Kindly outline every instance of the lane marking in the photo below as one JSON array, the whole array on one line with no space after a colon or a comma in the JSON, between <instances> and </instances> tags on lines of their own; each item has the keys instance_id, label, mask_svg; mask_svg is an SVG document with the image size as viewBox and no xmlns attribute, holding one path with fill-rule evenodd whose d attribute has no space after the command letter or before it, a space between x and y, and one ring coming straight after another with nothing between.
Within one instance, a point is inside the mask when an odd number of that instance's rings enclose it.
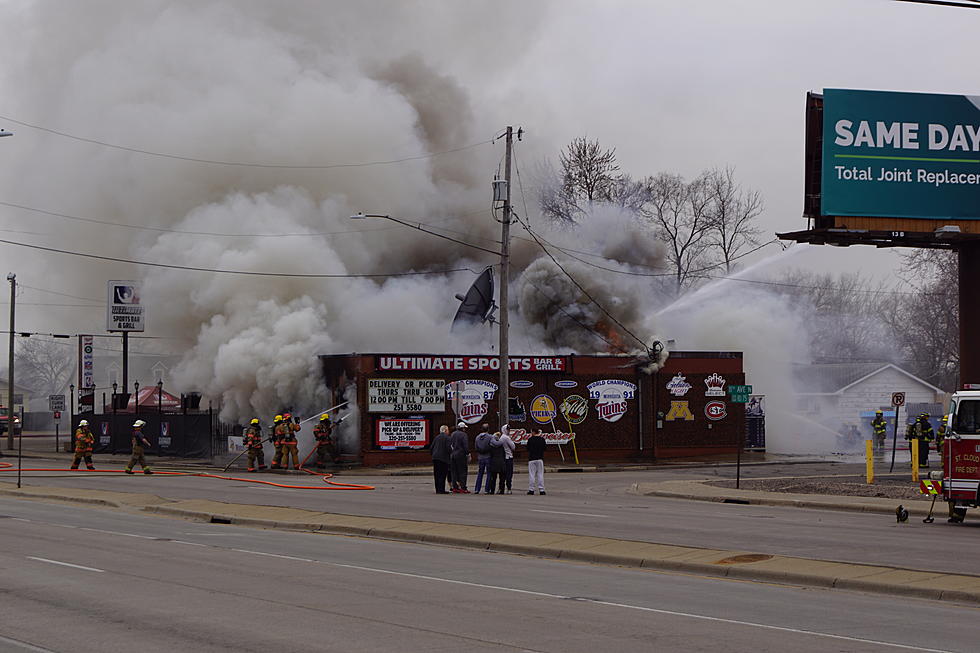
<instances>
[{"instance_id":1,"label":"lane marking","mask_svg":"<svg viewBox=\"0 0 980 653\"><path fill-rule=\"evenodd\" d=\"M16 646L25 650L38 652L41 653L58 653L53 650L37 646L18 640L0 636L0 642Z\"/></svg>"},{"instance_id":2,"label":"lane marking","mask_svg":"<svg viewBox=\"0 0 980 653\"><path fill-rule=\"evenodd\" d=\"M316 563L321 561L313 559L277 554L241 549L233 548L232 551L252 554L297 561Z\"/></svg>"},{"instance_id":3,"label":"lane marking","mask_svg":"<svg viewBox=\"0 0 980 653\"><path fill-rule=\"evenodd\" d=\"M589 517L608 518L608 515L603 515L586 513L570 512L557 511L549 510L529 509L530 511L535 512L557 514L565 515L584 516Z\"/></svg>"},{"instance_id":4,"label":"lane marking","mask_svg":"<svg viewBox=\"0 0 980 653\"><path fill-rule=\"evenodd\" d=\"M106 534L117 535L142 539L156 539L158 538L142 535L122 532L86 527L81 527L69 526L69 527L81 530Z\"/></svg>"},{"instance_id":5,"label":"lane marking","mask_svg":"<svg viewBox=\"0 0 980 653\"><path fill-rule=\"evenodd\" d=\"M181 534L187 534L197 536L210 536L233 537L246 537L248 534L236 533L204 533L184 532Z\"/></svg>"},{"instance_id":6,"label":"lane marking","mask_svg":"<svg viewBox=\"0 0 980 653\"><path fill-rule=\"evenodd\" d=\"M93 572L104 573L104 570L59 561L38 557L30 556L26 556L27 559L49 563Z\"/></svg>"},{"instance_id":7,"label":"lane marking","mask_svg":"<svg viewBox=\"0 0 980 653\"><path fill-rule=\"evenodd\" d=\"M205 544L179 540L171 540L171 542L179 544L195 546L202 547L210 548L210 545Z\"/></svg>"}]
</instances>

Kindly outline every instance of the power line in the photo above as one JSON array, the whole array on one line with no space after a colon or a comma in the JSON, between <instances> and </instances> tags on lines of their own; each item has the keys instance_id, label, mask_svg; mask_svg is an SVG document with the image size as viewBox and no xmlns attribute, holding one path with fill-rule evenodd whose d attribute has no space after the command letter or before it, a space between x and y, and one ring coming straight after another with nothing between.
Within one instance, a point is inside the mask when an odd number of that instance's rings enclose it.
<instances>
[{"instance_id":1,"label":"power line","mask_svg":"<svg viewBox=\"0 0 980 653\"><path fill-rule=\"evenodd\" d=\"M436 156L463 151L487 144L491 144L493 140L489 139L454 148L430 153L395 159L350 163L320 164L284 164L240 162L200 158L160 152L120 145L68 133L0 115L0 119L22 126L78 141L124 151L157 157L204 164L243 167L281 169L320 170L367 167L385 165L432 158Z\"/></svg>"},{"instance_id":2,"label":"power line","mask_svg":"<svg viewBox=\"0 0 980 653\"><path fill-rule=\"evenodd\" d=\"M443 274L466 271L476 274L478 271L465 267L426 271L419 271L392 273L338 274L281 273L218 269L189 266L185 266L103 256L89 253L78 252L0 239L0 243L84 258L143 266L189 271L269 277L304 278L317 278L321 279L334 278L379 278Z\"/></svg>"},{"instance_id":3,"label":"power line","mask_svg":"<svg viewBox=\"0 0 980 653\"><path fill-rule=\"evenodd\" d=\"M893 1L917 4L934 5L963 8L980 9L980 5L974 0L895 0Z\"/></svg>"}]
</instances>

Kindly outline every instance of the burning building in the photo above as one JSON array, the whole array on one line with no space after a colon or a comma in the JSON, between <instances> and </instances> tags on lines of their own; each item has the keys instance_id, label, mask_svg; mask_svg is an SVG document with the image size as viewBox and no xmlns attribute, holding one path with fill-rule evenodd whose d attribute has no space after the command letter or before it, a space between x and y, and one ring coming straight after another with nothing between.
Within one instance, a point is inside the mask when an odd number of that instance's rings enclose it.
<instances>
[{"instance_id":1,"label":"burning building","mask_svg":"<svg viewBox=\"0 0 980 653\"><path fill-rule=\"evenodd\" d=\"M735 453L745 431L745 405L730 402L726 387L745 383L741 352L680 352L672 352L662 369L649 375L633 356L598 355L511 356L508 415L510 432L519 445L535 426L541 428L550 446L548 456L554 462L579 460L584 463L621 462L646 462L666 458ZM341 434L343 450L368 466L429 462L428 444L441 425L452 426L459 420L469 423L473 434L485 423L497 431L499 360L496 356L421 354L353 354L320 356L326 385L336 403L349 402L339 413L352 415Z\"/></svg>"}]
</instances>

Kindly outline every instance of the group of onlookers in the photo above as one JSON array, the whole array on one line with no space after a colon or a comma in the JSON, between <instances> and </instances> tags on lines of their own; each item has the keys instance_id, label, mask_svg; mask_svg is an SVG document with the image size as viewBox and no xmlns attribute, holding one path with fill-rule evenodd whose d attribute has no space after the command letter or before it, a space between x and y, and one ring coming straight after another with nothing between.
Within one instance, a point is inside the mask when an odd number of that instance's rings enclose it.
<instances>
[{"instance_id":1,"label":"group of onlookers","mask_svg":"<svg viewBox=\"0 0 980 653\"><path fill-rule=\"evenodd\" d=\"M474 442L477 456L477 476L473 494L512 494L512 485L516 444L510 436L506 424L501 430L491 434L488 424L484 423ZM431 445L435 490L437 494L459 493L471 494L467 486L468 467L471 457L466 423L461 421L451 434L447 425L441 426ZM535 428L526 443L528 455L529 488L527 494L532 495L537 491L541 495L545 495L543 458L546 444L540 428ZM446 485L448 479L450 488L447 492Z\"/></svg>"}]
</instances>

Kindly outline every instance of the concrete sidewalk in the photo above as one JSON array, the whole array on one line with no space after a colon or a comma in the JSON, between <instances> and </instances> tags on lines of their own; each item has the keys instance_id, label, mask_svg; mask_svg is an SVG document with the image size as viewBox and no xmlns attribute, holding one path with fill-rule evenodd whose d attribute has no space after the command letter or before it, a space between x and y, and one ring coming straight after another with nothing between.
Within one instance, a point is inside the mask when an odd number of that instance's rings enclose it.
<instances>
[{"instance_id":1,"label":"concrete sidewalk","mask_svg":"<svg viewBox=\"0 0 980 653\"><path fill-rule=\"evenodd\" d=\"M807 559L758 553L671 545L568 534L339 514L284 507L233 504L202 499L174 501L154 495L108 491L38 487L18 489L12 483L0 483L0 496L71 503L138 511L190 520L271 529L380 538L416 543L437 544L590 563L634 567L794 585L862 591L947 601L980 604L980 576L938 573L893 567Z\"/></svg>"}]
</instances>

